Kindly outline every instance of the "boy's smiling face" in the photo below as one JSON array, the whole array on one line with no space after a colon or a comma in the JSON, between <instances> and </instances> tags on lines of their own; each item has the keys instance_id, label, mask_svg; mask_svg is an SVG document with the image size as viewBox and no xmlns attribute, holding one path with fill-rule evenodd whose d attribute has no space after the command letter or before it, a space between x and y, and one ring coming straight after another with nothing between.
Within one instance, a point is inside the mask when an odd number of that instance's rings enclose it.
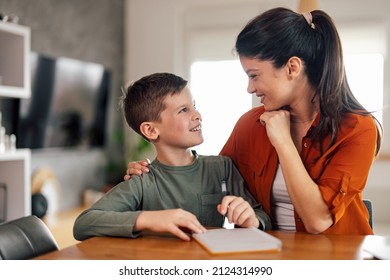
<instances>
[{"instance_id":1,"label":"boy's smiling face","mask_svg":"<svg viewBox=\"0 0 390 280\"><path fill-rule=\"evenodd\" d=\"M166 146L186 149L203 143L203 137L201 127L201 114L196 110L194 101L190 89L186 86L181 92L171 95L170 93L164 100L165 108L160 115L160 121L154 123L154 126L157 131L159 136L158 141L159 145L164 145Z\"/></svg>"}]
</instances>

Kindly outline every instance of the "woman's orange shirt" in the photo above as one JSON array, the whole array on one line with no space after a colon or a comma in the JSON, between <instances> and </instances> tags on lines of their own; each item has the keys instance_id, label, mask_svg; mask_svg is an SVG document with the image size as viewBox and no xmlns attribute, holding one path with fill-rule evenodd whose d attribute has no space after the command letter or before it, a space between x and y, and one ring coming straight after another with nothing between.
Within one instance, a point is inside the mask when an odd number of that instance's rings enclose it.
<instances>
[{"instance_id":1,"label":"woman's orange shirt","mask_svg":"<svg viewBox=\"0 0 390 280\"><path fill-rule=\"evenodd\" d=\"M312 142L309 136L312 128L303 139L302 144L301 158L309 174L319 187L323 198L332 214L334 223L324 234L374 234L368 222L369 214L362 200L362 195L375 154L377 134L376 126L372 118L353 114L346 114L341 124L335 143L321 156L318 143ZM268 214L272 217L270 206L271 191L278 164L278 155L269 140L264 126L260 124L259 117L264 111L264 107L257 107L244 114L237 123L232 133L220 154L231 157L245 180L251 193L264 207ZM306 231L303 222L295 212L296 231ZM326 147L330 137L323 138ZM319 121L318 115L312 127Z\"/></svg>"}]
</instances>

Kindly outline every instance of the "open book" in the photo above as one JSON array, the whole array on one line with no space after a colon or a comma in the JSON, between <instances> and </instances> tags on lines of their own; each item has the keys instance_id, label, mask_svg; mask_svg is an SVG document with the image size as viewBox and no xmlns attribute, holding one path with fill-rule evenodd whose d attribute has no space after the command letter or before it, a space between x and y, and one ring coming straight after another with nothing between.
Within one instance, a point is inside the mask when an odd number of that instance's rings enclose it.
<instances>
[{"instance_id":1,"label":"open book","mask_svg":"<svg viewBox=\"0 0 390 280\"><path fill-rule=\"evenodd\" d=\"M368 235L367 237L366 235L363 245L363 250L371 254L374 258L384 260L390 260L390 236L389 236Z\"/></svg>"},{"instance_id":2,"label":"open book","mask_svg":"<svg viewBox=\"0 0 390 280\"><path fill-rule=\"evenodd\" d=\"M218 254L252 252L280 251L282 247L282 241L267 233L253 227L249 228L242 228L226 229L222 228L214 229L210 229L205 233L196 233L192 234L192 237L211 254Z\"/></svg>"}]
</instances>

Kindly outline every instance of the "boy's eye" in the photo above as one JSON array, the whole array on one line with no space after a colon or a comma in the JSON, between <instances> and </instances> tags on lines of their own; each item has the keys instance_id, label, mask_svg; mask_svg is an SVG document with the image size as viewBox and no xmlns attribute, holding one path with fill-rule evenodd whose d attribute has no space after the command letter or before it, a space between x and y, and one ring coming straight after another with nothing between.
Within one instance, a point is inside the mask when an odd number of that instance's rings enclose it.
<instances>
[{"instance_id":1,"label":"boy's eye","mask_svg":"<svg viewBox=\"0 0 390 280\"><path fill-rule=\"evenodd\" d=\"M179 112L179 113L183 112L187 112L188 110L188 108L182 108Z\"/></svg>"}]
</instances>

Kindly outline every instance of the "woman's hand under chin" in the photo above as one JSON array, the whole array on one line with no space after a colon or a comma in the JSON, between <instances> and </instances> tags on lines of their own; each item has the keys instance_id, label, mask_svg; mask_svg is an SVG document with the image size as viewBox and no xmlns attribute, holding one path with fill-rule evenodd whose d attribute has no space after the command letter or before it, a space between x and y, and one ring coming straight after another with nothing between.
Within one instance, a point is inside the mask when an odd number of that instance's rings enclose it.
<instances>
[{"instance_id":1,"label":"woman's hand under chin","mask_svg":"<svg viewBox=\"0 0 390 280\"><path fill-rule=\"evenodd\" d=\"M285 110L279 110L277 111L268 111L263 113L260 117L260 122L265 126L267 133L269 139L271 143L275 148L279 145L285 142L285 140L290 139L291 141L290 124L290 115L289 111Z\"/></svg>"}]
</instances>

